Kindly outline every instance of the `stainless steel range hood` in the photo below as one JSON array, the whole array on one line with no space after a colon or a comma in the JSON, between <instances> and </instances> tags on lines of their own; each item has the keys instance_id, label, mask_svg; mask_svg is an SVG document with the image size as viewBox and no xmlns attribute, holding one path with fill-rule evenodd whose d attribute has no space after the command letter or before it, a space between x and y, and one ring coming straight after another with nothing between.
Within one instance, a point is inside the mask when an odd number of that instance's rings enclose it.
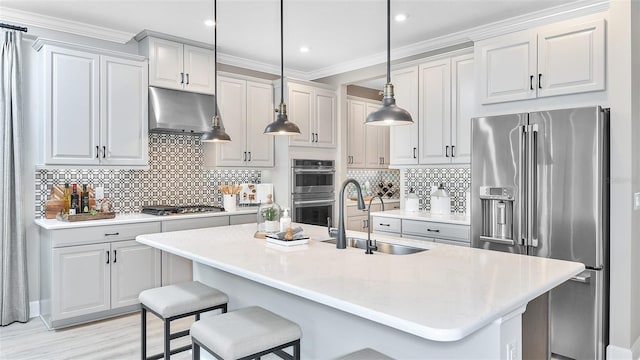
<instances>
[{"instance_id":1,"label":"stainless steel range hood","mask_svg":"<svg viewBox=\"0 0 640 360\"><path fill-rule=\"evenodd\" d=\"M149 132L178 133L187 133L200 134L211 129L214 110L214 96L160 88L156 87L149 87Z\"/></svg>"}]
</instances>

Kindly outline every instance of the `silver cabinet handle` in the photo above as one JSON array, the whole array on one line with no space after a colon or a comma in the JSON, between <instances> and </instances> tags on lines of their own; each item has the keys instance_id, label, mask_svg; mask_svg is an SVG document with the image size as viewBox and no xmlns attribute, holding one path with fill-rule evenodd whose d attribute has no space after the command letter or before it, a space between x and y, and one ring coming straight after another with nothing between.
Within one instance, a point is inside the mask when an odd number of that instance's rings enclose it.
<instances>
[{"instance_id":1,"label":"silver cabinet handle","mask_svg":"<svg viewBox=\"0 0 640 360\"><path fill-rule=\"evenodd\" d=\"M183 84L184 84L184 73L182 72L180 73L181 79L180 83Z\"/></svg>"},{"instance_id":2,"label":"silver cabinet handle","mask_svg":"<svg viewBox=\"0 0 640 360\"><path fill-rule=\"evenodd\" d=\"M480 236L480 239L486 241L494 243L503 244L512 246L516 244L515 243L513 240L509 239L493 238L495 237Z\"/></svg>"},{"instance_id":3,"label":"silver cabinet handle","mask_svg":"<svg viewBox=\"0 0 640 360\"><path fill-rule=\"evenodd\" d=\"M186 77L186 83L188 86L189 82L189 75L187 72Z\"/></svg>"}]
</instances>

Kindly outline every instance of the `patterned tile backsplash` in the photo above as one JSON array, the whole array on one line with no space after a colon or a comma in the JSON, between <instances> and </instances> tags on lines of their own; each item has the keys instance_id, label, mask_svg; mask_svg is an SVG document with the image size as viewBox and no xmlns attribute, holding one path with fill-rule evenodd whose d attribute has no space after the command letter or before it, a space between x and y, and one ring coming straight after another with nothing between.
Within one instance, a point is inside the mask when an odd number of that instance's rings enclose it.
<instances>
[{"instance_id":1,"label":"patterned tile backsplash","mask_svg":"<svg viewBox=\"0 0 640 360\"><path fill-rule=\"evenodd\" d=\"M396 169L387 169L372 170L358 169L350 169L347 173L347 178L352 178L359 182L363 187L368 180L372 188L371 194L375 189L377 192L377 184L383 182L387 184L390 183L398 189L399 189L400 179L400 171ZM391 198L399 198L400 196L399 191ZM347 189L348 193L350 194L352 190L350 185Z\"/></svg>"},{"instance_id":2,"label":"patterned tile backsplash","mask_svg":"<svg viewBox=\"0 0 640 360\"><path fill-rule=\"evenodd\" d=\"M139 212L143 206L159 204L182 205L193 205L198 204L213 205L222 204L222 195L217 187L221 184L242 183L250 182L261 183L261 170L228 169L220 170L203 169L203 146L198 137L187 135L149 133L149 170L100 168L96 169L42 169L35 172L35 195L36 199L35 214L36 218L44 217L45 203L49 197L50 190L53 185L62 185L66 182L89 185L93 187L104 186L105 195L113 204L116 212Z\"/></svg>"},{"instance_id":3,"label":"patterned tile backsplash","mask_svg":"<svg viewBox=\"0 0 640 360\"><path fill-rule=\"evenodd\" d=\"M442 183L448 192L451 199L451 212L464 212L466 204L466 197L465 193L471 183L471 175L470 168L424 168L414 169L404 169L404 187L403 189L405 196L409 193L410 187L414 188L419 199L420 209L426 210L430 210L430 202L431 186L437 186Z\"/></svg>"}]
</instances>

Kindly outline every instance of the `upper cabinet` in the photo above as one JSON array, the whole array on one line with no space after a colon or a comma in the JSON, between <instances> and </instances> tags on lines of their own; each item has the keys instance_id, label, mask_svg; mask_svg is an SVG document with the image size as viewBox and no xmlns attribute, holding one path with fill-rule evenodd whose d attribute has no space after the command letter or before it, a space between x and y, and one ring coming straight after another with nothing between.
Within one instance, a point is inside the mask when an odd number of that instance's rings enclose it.
<instances>
[{"instance_id":1,"label":"upper cabinet","mask_svg":"<svg viewBox=\"0 0 640 360\"><path fill-rule=\"evenodd\" d=\"M479 63L478 69L480 101L485 104L602 90L605 90L605 20L582 22L569 21L480 41L475 44L475 56Z\"/></svg>"},{"instance_id":2,"label":"upper cabinet","mask_svg":"<svg viewBox=\"0 0 640 360\"><path fill-rule=\"evenodd\" d=\"M43 165L98 165L143 166L148 165L147 63L142 56L106 51L47 40L39 40L34 43L34 48L42 53L44 69L44 144Z\"/></svg>"},{"instance_id":3,"label":"upper cabinet","mask_svg":"<svg viewBox=\"0 0 640 360\"><path fill-rule=\"evenodd\" d=\"M205 166L253 167L274 167L274 138L263 134L265 127L274 120L273 88L268 81L237 76L239 77L218 76L218 99L219 113L223 124L232 141L225 144L205 143Z\"/></svg>"},{"instance_id":4,"label":"upper cabinet","mask_svg":"<svg viewBox=\"0 0 640 360\"><path fill-rule=\"evenodd\" d=\"M414 120L414 125L391 127L391 165L424 165L466 163L470 163L470 122L475 101L474 74L474 58L472 53L457 56L440 58L417 66L395 72L392 76L396 91L397 104L410 112Z\"/></svg>"},{"instance_id":5,"label":"upper cabinet","mask_svg":"<svg viewBox=\"0 0 640 360\"><path fill-rule=\"evenodd\" d=\"M387 168L390 160L389 153L389 127L379 126L369 126L365 125L366 117L372 112L377 110L381 107L381 103L370 100L358 98L350 98L348 101L348 130L347 135L348 139L347 148L348 146L347 164L348 168Z\"/></svg>"},{"instance_id":6,"label":"upper cabinet","mask_svg":"<svg viewBox=\"0 0 640 360\"><path fill-rule=\"evenodd\" d=\"M314 147L335 148L337 140L337 112L336 108L337 96L335 91L321 85L303 81L293 81L287 78L285 81L285 90L288 118L299 127L302 134L290 137L289 145L294 146ZM280 87L280 81L277 79L275 91L279 99Z\"/></svg>"},{"instance_id":7,"label":"upper cabinet","mask_svg":"<svg viewBox=\"0 0 640 360\"><path fill-rule=\"evenodd\" d=\"M149 85L166 88L214 95L214 75L215 67L213 51L206 48L189 45L174 41L147 36L140 41L139 47L141 54L147 55L149 59Z\"/></svg>"}]
</instances>

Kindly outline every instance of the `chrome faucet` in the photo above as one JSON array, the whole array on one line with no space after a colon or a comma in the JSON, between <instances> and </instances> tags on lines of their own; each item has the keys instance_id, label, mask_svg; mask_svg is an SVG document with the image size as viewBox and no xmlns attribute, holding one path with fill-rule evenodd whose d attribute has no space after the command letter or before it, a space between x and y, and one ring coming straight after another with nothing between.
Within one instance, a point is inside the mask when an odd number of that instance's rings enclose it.
<instances>
[{"instance_id":1,"label":"chrome faucet","mask_svg":"<svg viewBox=\"0 0 640 360\"><path fill-rule=\"evenodd\" d=\"M341 249L346 249L346 235L344 221L344 194L346 186L350 184L354 184L356 188L357 199L358 203L357 206L360 211L366 209L360 185L356 180L352 179L348 179L343 182L340 193L339 200L339 222L337 231L337 235L331 228L329 231L330 236L336 235L337 240L336 244L336 248Z\"/></svg>"},{"instance_id":2,"label":"chrome faucet","mask_svg":"<svg viewBox=\"0 0 640 360\"><path fill-rule=\"evenodd\" d=\"M374 245L371 240L371 207L372 203L375 198L379 198L381 203L381 210L384 211L384 202L382 196L378 195L376 195L370 199L368 208L367 213L367 232L368 232L367 236L366 249L365 253L368 254L373 254L373 250L377 250L377 243Z\"/></svg>"}]
</instances>

